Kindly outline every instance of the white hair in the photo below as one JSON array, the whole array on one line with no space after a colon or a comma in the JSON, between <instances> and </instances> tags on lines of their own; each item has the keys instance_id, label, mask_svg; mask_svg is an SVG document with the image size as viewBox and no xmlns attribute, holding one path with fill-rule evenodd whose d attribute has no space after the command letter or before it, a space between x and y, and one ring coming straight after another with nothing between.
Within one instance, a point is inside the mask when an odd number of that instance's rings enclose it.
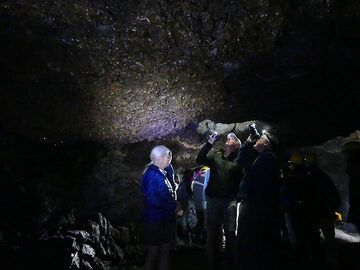
<instances>
[{"instance_id":1,"label":"white hair","mask_svg":"<svg viewBox=\"0 0 360 270\"><path fill-rule=\"evenodd\" d=\"M148 168L148 167L161 158L171 153L171 150L165 146L163 145L159 145L157 146L156 146L151 150L150 157L151 162L147 164L143 173L144 175Z\"/></svg>"},{"instance_id":2,"label":"white hair","mask_svg":"<svg viewBox=\"0 0 360 270\"><path fill-rule=\"evenodd\" d=\"M171 153L170 149L163 145L157 145L159 146L155 146L151 151L150 156L151 163L153 163L159 159Z\"/></svg>"}]
</instances>

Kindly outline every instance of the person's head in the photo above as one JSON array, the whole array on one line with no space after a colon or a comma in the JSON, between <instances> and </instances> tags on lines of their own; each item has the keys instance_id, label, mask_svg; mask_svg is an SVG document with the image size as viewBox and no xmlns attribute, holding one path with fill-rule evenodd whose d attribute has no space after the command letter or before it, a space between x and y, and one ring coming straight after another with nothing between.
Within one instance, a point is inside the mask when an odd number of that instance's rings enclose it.
<instances>
[{"instance_id":1,"label":"person's head","mask_svg":"<svg viewBox=\"0 0 360 270\"><path fill-rule=\"evenodd\" d=\"M172 158L172 154L170 150L166 146L162 145L157 145L159 146L155 146L151 151L150 156L151 163L163 170L164 169L171 163Z\"/></svg>"},{"instance_id":2,"label":"person's head","mask_svg":"<svg viewBox=\"0 0 360 270\"><path fill-rule=\"evenodd\" d=\"M186 168L183 173L182 180L183 181L186 183L191 183L192 179L193 181L194 171L192 169Z\"/></svg>"},{"instance_id":3,"label":"person's head","mask_svg":"<svg viewBox=\"0 0 360 270\"><path fill-rule=\"evenodd\" d=\"M271 149L276 145L277 145L278 141L275 135L266 131L263 131L262 135L260 137L256 142L254 146L254 149L258 152L260 153L266 150L270 150Z\"/></svg>"},{"instance_id":4,"label":"person's head","mask_svg":"<svg viewBox=\"0 0 360 270\"><path fill-rule=\"evenodd\" d=\"M230 133L227 135L227 139L225 143L225 150L228 150L230 152L235 152L239 149L241 145L241 141L238 138L234 133Z\"/></svg>"},{"instance_id":5,"label":"person's head","mask_svg":"<svg viewBox=\"0 0 360 270\"><path fill-rule=\"evenodd\" d=\"M311 153L307 153L304 159L305 163L306 166L309 167L316 167L318 164L318 159L317 155L313 152L309 152Z\"/></svg>"},{"instance_id":6,"label":"person's head","mask_svg":"<svg viewBox=\"0 0 360 270\"><path fill-rule=\"evenodd\" d=\"M205 176L208 171L209 173L210 168L207 166L202 166L200 170L200 174L201 176Z\"/></svg>"},{"instance_id":7,"label":"person's head","mask_svg":"<svg viewBox=\"0 0 360 270\"><path fill-rule=\"evenodd\" d=\"M289 169L295 170L304 166L304 160L303 156L299 153L297 152L293 152L289 158L288 163Z\"/></svg>"}]
</instances>

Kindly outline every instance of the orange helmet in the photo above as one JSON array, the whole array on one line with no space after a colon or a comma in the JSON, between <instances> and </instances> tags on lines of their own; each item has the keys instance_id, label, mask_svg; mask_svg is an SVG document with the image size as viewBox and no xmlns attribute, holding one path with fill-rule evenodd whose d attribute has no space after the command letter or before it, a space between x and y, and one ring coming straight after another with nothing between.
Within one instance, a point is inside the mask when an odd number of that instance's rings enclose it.
<instances>
[{"instance_id":1,"label":"orange helmet","mask_svg":"<svg viewBox=\"0 0 360 270\"><path fill-rule=\"evenodd\" d=\"M306 155L304 161L305 159L305 164L308 165L314 165L318 163L318 159L317 155L313 152L311 152Z\"/></svg>"},{"instance_id":2,"label":"orange helmet","mask_svg":"<svg viewBox=\"0 0 360 270\"><path fill-rule=\"evenodd\" d=\"M288 161L289 163L299 165L303 165L304 161L304 159L298 152L294 152L290 157Z\"/></svg>"}]
</instances>

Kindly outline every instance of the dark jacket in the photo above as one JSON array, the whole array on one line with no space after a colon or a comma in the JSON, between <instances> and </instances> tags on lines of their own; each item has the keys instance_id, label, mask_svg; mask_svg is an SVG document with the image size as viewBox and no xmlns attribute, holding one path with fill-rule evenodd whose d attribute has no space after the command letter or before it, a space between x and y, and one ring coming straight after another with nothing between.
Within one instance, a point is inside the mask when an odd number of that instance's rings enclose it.
<instances>
[{"instance_id":1,"label":"dark jacket","mask_svg":"<svg viewBox=\"0 0 360 270\"><path fill-rule=\"evenodd\" d=\"M324 172L317 166L313 166L308 169L308 178L309 188L312 193L311 199L312 199L311 203L312 213L317 217L326 217L333 218L338 207L341 206L341 199L339 194L333 182L328 175Z\"/></svg>"},{"instance_id":2,"label":"dark jacket","mask_svg":"<svg viewBox=\"0 0 360 270\"><path fill-rule=\"evenodd\" d=\"M349 176L349 206L348 221L356 224L360 232L360 195L359 197L360 191L360 150L354 150L354 151L347 153L347 167L346 171Z\"/></svg>"},{"instance_id":3,"label":"dark jacket","mask_svg":"<svg viewBox=\"0 0 360 270\"><path fill-rule=\"evenodd\" d=\"M245 167L245 174L239 186L239 191L241 200L250 203L269 207L278 205L279 201L280 183L279 170L276 156L272 151L268 150L258 153L254 149L252 144L246 142L240 149L237 161L239 164Z\"/></svg>"},{"instance_id":4,"label":"dark jacket","mask_svg":"<svg viewBox=\"0 0 360 270\"><path fill-rule=\"evenodd\" d=\"M293 213L306 215L311 210L307 207L312 204L307 203L311 200L312 193L309 185L306 171L304 165L290 164L290 162L287 166L282 169L283 173L283 180L281 188L281 205L284 211Z\"/></svg>"},{"instance_id":5,"label":"dark jacket","mask_svg":"<svg viewBox=\"0 0 360 270\"><path fill-rule=\"evenodd\" d=\"M236 160L237 163L244 168L245 174L247 171L251 166L254 161L258 156L259 154L253 147L255 143L256 142L251 142L245 141L243 145L240 148L238 152L238 156Z\"/></svg>"},{"instance_id":6,"label":"dark jacket","mask_svg":"<svg viewBox=\"0 0 360 270\"><path fill-rule=\"evenodd\" d=\"M177 187L177 184L175 182L175 175L173 167L170 163L169 166L168 166L164 169L166 172L166 176L168 180L169 180L173 190L175 191Z\"/></svg>"},{"instance_id":7,"label":"dark jacket","mask_svg":"<svg viewBox=\"0 0 360 270\"><path fill-rule=\"evenodd\" d=\"M226 159L223 155L222 151L216 151L209 153L210 149L212 148L212 144L207 142L200 151L195 161L199 164L208 166L210 169L210 179L205 191L206 195L210 197L214 197L235 199L237 194L238 188L239 183L242 176L242 171L240 166L234 161L237 157L237 153L231 153Z\"/></svg>"},{"instance_id":8,"label":"dark jacket","mask_svg":"<svg viewBox=\"0 0 360 270\"><path fill-rule=\"evenodd\" d=\"M183 210L187 210L188 206L188 202L191 198L191 197L188 192L187 187L185 182L181 182L177 187L176 192L176 200L180 203L182 211Z\"/></svg>"},{"instance_id":9,"label":"dark jacket","mask_svg":"<svg viewBox=\"0 0 360 270\"><path fill-rule=\"evenodd\" d=\"M174 192L169 181L167 180L165 176L156 165L149 165L144 174L142 178L142 191L144 195L144 210L143 214L144 222L149 223L175 222L175 212L176 204L174 198Z\"/></svg>"}]
</instances>

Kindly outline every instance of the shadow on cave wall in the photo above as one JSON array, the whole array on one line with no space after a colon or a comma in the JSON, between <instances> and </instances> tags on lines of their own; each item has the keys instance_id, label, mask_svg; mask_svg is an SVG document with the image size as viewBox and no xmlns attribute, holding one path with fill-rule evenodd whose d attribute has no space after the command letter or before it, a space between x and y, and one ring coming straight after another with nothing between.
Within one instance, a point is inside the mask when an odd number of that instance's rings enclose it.
<instances>
[{"instance_id":1,"label":"shadow on cave wall","mask_svg":"<svg viewBox=\"0 0 360 270\"><path fill-rule=\"evenodd\" d=\"M17 135L37 139L45 138L54 141L60 141L65 137L80 138L84 139L88 135L91 104L93 98L90 94L93 80L91 76L94 72L89 57L73 45L73 39L64 22L57 25L49 18L45 19L40 16L25 16L26 11L21 9L17 12L1 9L0 13L1 27L0 33L2 42L0 46L1 76L1 127Z\"/></svg>"},{"instance_id":2,"label":"shadow on cave wall","mask_svg":"<svg viewBox=\"0 0 360 270\"><path fill-rule=\"evenodd\" d=\"M86 184L87 177L92 171L104 151L104 147L93 142L75 141L65 141L56 145L52 142L37 141L11 134L2 133L0 142L1 152L1 185L0 192L2 217L1 222L1 242L6 245L8 241L24 240L29 237L39 237L43 231L58 231L80 221L83 215L84 204L83 188ZM77 220L73 220L75 215Z\"/></svg>"},{"instance_id":3,"label":"shadow on cave wall","mask_svg":"<svg viewBox=\"0 0 360 270\"><path fill-rule=\"evenodd\" d=\"M291 1L287 13L286 20L282 34L277 40L272 53L264 58L258 57L249 58L239 63L239 68L225 77L223 81L224 88L234 100L246 100L240 105L233 105L233 111L230 115L226 115L220 120L237 119L248 112L252 113L252 118L270 122L283 123L285 129L281 131L282 143L298 145L310 145L319 143L340 135L344 136L359 128L360 124L356 116L358 112L357 105L360 101L358 90L360 86L357 76L360 65L359 37L360 21L355 15L360 8L356 5L352 6L349 1L334 3L327 5L321 5L315 1ZM293 136L297 136L297 141L292 141Z\"/></svg>"},{"instance_id":4,"label":"shadow on cave wall","mask_svg":"<svg viewBox=\"0 0 360 270\"><path fill-rule=\"evenodd\" d=\"M34 137L72 137L87 139L133 142L149 139L153 140L169 133L174 134L187 126L189 121L200 121L206 119L227 123L257 119L269 122L284 122L285 139L300 131L305 135L297 141L302 145L318 143L337 135L347 135L358 127L356 106L349 105L359 103L357 72L359 65L359 21L357 13L360 8L355 1L289 1L234 3L213 3L201 2L165 3L161 1L151 4L145 1L119 3L111 1L82 1L69 5L60 0L28 3L10 1L1 5L1 37L3 41L0 46L2 86L1 124L16 133Z\"/></svg>"}]
</instances>

